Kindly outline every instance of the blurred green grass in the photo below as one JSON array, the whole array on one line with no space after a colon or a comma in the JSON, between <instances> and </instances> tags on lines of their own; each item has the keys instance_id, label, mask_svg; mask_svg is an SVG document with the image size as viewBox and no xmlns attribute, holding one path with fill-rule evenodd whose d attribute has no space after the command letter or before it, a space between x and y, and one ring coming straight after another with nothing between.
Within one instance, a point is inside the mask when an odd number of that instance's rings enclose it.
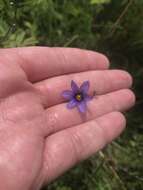
<instances>
[{"instance_id":1,"label":"blurred green grass","mask_svg":"<svg viewBox=\"0 0 143 190\"><path fill-rule=\"evenodd\" d=\"M76 47L90 49L105 53L109 57L112 69L113 68L125 69L133 75L134 81L133 90L136 94L137 103L134 108L127 113L127 128L123 134L115 141L109 145L102 151L72 169L47 187L44 187L43 190L96 190L143 190L143 103L143 60L142 56L143 48L143 0L77 0L18 0L12 1L4 0L0 0L0 47L13 47L37 45L38 46L53 46Z\"/></svg>"}]
</instances>

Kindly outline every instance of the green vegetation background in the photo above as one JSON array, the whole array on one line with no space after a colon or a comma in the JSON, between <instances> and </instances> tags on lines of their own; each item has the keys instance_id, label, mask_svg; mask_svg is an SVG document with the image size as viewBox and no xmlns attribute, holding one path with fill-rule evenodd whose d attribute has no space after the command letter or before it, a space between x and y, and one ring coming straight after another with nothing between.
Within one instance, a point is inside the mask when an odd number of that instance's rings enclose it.
<instances>
[{"instance_id":1,"label":"green vegetation background","mask_svg":"<svg viewBox=\"0 0 143 190\"><path fill-rule=\"evenodd\" d=\"M58 46L87 48L105 53L109 58L112 64L112 68L125 69L133 75L134 79L134 84L133 89L136 94L137 100L136 106L127 114L127 128L121 137L108 146L102 151L75 167L49 186L44 188L46 190L132 190L143 190L143 104L143 60L142 56L143 50L143 0L17 0L13 1L5 0L0 0L0 47L12 47L38 45L47 46Z\"/></svg>"}]
</instances>

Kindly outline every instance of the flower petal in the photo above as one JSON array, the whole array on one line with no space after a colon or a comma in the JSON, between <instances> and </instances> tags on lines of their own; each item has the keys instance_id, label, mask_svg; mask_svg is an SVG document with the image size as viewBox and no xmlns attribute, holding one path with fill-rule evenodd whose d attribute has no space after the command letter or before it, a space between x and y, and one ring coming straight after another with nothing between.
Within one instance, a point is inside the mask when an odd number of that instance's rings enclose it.
<instances>
[{"instance_id":1,"label":"flower petal","mask_svg":"<svg viewBox=\"0 0 143 190\"><path fill-rule=\"evenodd\" d=\"M89 89L89 84L90 86L89 81L84 81L86 82L83 82L80 88L81 92L83 92L85 95L87 93Z\"/></svg>"},{"instance_id":2,"label":"flower petal","mask_svg":"<svg viewBox=\"0 0 143 190\"><path fill-rule=\"evenodd\" d=\"M77 101L73 99L67 104L67 108L70 109L75 108L73 107L77 106Z\"/></svg>"},{"instance_id":3,"label":"flower petal","mask_svg":"<svg viewBox=\"0 0 143 190\"><path fill-rule=\"evenodd\" d=\"M78 108L81 113L85 113L87 108L86 103L87 102L83 101L78 104Z\"/></svg>"},{"instance_id":4,"label":"flower petal","mask_svg":"<svg viewBox=\"0 0 143 190\"><path fill-rule=\"evenodd\" d=\"M62 95L65 99L70 100L73 98L73 92L69 90L66 90L62 92Z\"/></svg>"},{"instance_id":5,"label":"flower petal","mask_svg":"<svg viewBox=\"0 0 143 190\"><path fill-rule=\"evenodd\" d=\"M84 99L86 102L92 100L93 98L93 96L86 95L84 98Z\"/></svg>"},{"instance_id":6,"label":"flower petal","mask_svg":"<svg viewBox=\"0 0 143 190\"><path fill-rule=\"evenodd\" d=\"M73 91L73 93L77 93L79 90L79 88L76 83L72 80L71 83L71 87Z\"/></svg>"}]
</instances>

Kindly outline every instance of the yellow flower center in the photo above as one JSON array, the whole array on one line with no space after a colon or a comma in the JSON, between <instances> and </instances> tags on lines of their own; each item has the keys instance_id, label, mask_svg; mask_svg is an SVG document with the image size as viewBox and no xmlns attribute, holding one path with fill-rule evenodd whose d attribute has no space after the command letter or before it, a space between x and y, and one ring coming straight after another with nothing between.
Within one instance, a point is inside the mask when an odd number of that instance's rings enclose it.
<instances>
[{"instance_id":1,"label":"yellow flower center","mask_svg":"<svg viewBox=\"0 0 143 190\"><path fill-rule=\"evenodd\" d=\"M82 99L82 95L80 94L78 94L75 96L76 100L81 101Z\"/></svg>"}]
</instances>

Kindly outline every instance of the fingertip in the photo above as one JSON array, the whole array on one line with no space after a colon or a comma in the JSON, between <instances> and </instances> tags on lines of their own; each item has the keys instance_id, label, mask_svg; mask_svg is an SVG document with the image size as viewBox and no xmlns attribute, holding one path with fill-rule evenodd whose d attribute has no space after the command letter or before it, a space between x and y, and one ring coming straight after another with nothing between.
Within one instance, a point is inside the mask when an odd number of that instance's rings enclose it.
<instances>
[{"instance_id":1,"label":"fingertip","mask_svg":"<svg viewBox=\"0 0 143 190\"><path fill-rule=\"evenodd\" d=\"M112 112L108 114L108 118L113 119L114 117L114 121L116 121L117 128L119 126L122 126L124 128L126 125L126 118L125 117L121 112L115 111L116 112Z\"/></svg>"},{"instance_id":2,"label":"fingertip","mask_svg":"<svg viewBox=\"0 0 143 190\"><path fill-rule=\"evenodd\" d=\"M101 58L102 62L104 65L107 70L110 66L110 64L109 60L106 55L100 53Z\"/></svg>"},{"instance_id":3,"label":"fingertip","mask_svg":"<svg viewBox=\"0 0 143 190\"><path fill-rule=\"evenodd\" d=\"M126 74L129 82L129 86L130 88L133 84L133 78L129 73L125 71Z\"/></svg>"},{"instance_id":4,"label":"fingertip","mask_svg":"<svg viewBox=\"0 0 143 190\"><path fill-rule=\"evenodd\" d=\"M110 135L108 137L108 141L110 142L116 138L122 133L126 126L126 119L124 115L120 112L113 112L108 115L108 119L110 118L111 120L116 122L116 123L114 126L112 123L112 127L110 131Z\"/></svg>"},{"instance_id":5,"label":"fingertip","mask_svg":"<svg viewBox=\"0 0 143 190\"><path fill-rule=\"evenodd\" d=\"M96 120L100 127L101 127L105 137L105 141L107 141L104 143L108 143L110 142L116 138L121 134L124 129L126 125L126 119L124 115L120 112L116 111L118 112L112 112L105 115L101 117Z\"/></svg>"},{"instance_id":6,"label":"fingertip","mask_svg":"<svg viewBox=\"0 0 143 190\"><path fill-rule=\"evenodd\" d=\"M110 65L109 59L108 59L106 55L102 54L102 53L91 50L88 50L76 48L66 48L66 51L69 51L73 53L73 51L76 56L78 54L80 58L84 63L85 60L85 62L88 67L87 69L90 70L101 70L108 69Z\"/></svg>"},{"instance_id":7,"label":"fingertip","mask_svg":"<svg viewBox=\"0 0 143 190\"><path fill-rule=\"evenodd\" d=\"M128 99L128 105L129 103L130 107L134 106L136 101L136 97L133 91L129 89L125 89L124 91L125 91L127 97L128 95L127 101Z\"/></svg>"},{"instance_id":8,"label":"fingertip","mask_svg":"<svg viewBox=\"0 0 143 190\"><path fill-rule=\"evenodd\" d=\"M128 72L123 70L119 70L122 74L123 77L124 75L124 81L125 79L128 84L128 87L131 87L133 83L133 78L129 72L128 74Z\"/></svg>"},{"instance_id":9,"label":"fingertip","mask_svg":"<svg viewBox=\"0 0 143 190\"><path fill-rule=\"evenodd\" d=\"M110 65L109 58L108 60L107 56L101 53L93 51L90 51L88 52L93 60L93 63L96 64L96 69L108 69Z\"/></svg>"}]
</instances>

